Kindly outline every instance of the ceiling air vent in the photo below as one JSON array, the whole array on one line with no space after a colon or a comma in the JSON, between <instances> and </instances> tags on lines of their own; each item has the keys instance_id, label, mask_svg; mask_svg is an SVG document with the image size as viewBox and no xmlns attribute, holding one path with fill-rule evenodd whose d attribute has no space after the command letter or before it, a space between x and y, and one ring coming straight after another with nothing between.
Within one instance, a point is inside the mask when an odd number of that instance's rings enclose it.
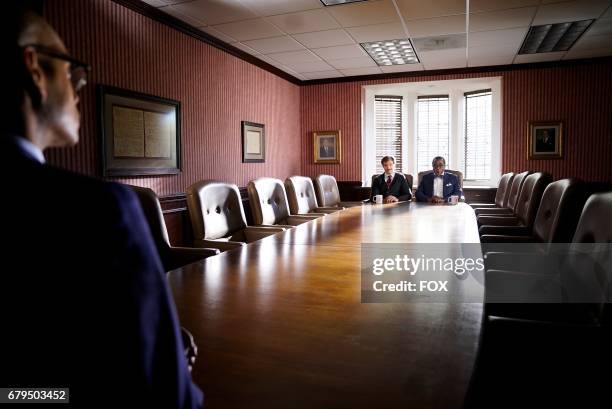
<instances>
[{"instance_id":1,"label":"ceiling air vent","mask_svg":"<svg viewBox=\"0 0 612 409\"><path fill-rule=\"evenodd\" d=\"M543 53L559 51L568 51L576 41L589 27L594 20L592 19L579 21L554 24L550 24L531 27L522 45L518 54L526 54Z\"/></svg>"}]
</instances>

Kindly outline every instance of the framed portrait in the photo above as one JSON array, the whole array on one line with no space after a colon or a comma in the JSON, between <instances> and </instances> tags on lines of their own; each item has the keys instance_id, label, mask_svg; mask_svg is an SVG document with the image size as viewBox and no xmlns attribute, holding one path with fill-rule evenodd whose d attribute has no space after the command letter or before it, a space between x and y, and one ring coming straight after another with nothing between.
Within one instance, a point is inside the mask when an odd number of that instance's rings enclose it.
<instances>
[{"instance_id":1,"label":"framed portrait","mask_svg":"<svg viewBox=\"0 0 612 409\"><path fill-rule=\"evenodd\" d=\"M159 97L108 86L100 85L97 87L98 101L98 115L102 146L102 172L104 176L126 176L176 174L181 171L180 128L180 102Z\"/></svg>"},{"instance_id":2,"label":"framed portrait","mask_svg":"<svg viewBox=\"0 0 612 409\"><path fill-rule=\"evenodd\" d=\"M528 159L557 159L562 157L563 139L563 124L558 120L553 122L530 122L528 129Z\"/></svg>"},{"instance_id":3,"label":"framed portrait","mask_svg":"<svg viewBox=\"0 0 612 409\"><path fill-rule=\"evenodd\" d=\"M334 130L332 131L319 131L313 132L314 156L314 163L322 163L339 164L341 160L340 153L341 155L340 134L340 130Z\"/></svg>"},{"instance_id":4,"label":"framed portrait","mask_svg":"<svg viewBox=\"0 0 612 409\"><path fill-rule=\"evenodd\" d=\"M265 162L265 125L244 121L241 122L242 136L242 163Z\"/></svg>"}]
</instances>

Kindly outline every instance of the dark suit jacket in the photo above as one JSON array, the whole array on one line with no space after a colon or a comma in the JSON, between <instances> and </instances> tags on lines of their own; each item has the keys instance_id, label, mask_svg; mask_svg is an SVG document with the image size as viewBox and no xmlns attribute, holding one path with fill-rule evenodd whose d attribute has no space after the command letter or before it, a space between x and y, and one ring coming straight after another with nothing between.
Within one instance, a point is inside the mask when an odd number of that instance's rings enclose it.
<instances>
[{"instance_id":1,"label":"dark suit jacket","mask_svg":"<svg viewBox=\"0 0 612 409\"><path fill-rule=\"evenodd\" d=\"M411 190L405 178L402 174L396 172L388 189L384 173L374 178L372 189L372 197L381 194L385 197L392 195L402 201L406 201L411 200L412 196Z\"/></svg>"},{"instance_id":2,"label":"dark suit jacket","mask_svg":"<svg viewBox=\"0 0 612 409\"><path fill-rule=\"evenodd\" d=\"M203 394L192 382L187 367L175 311L164 272L137 199L133 192L122 185L105 182L38 163L25 156L0 134L0 176L5 195L1 202L5 243L2 252L2 281L0 285L0 320L4 329L0 341L0 385L19 387L70 387L70 402L79 407L115 407L117 402L125 402L127 407L195 408L203 406Z\"/></svg>"},{"instance_id":3,"label":"dark suit jacket","mask_svg":"<svg viewBox=\"0 0 612 409\"><path fill-rule=\"evenodd\" d=\"M443 199L446 200L453 195L458 195L461 199L463 195L462 191L459 185L459 181L456 175L454 175L448 172L445 172L443 178ZM433 187L435 175L432 173L424 175L418 187L416 194L417 201L425 202L433 196Z\"/></svg>"},{"instance_id":4,"label":"dark suit jacket","mask_svg":"<svg viewBox=\"0 0 612 409\"><path fill-rule=\"evenodd\" d=\"M332 147L327 147L327 151L326 148L323 146L320 147L319 157L322 158L333 158L334 156L334 148Z\"/></svg>"}]
</instances>

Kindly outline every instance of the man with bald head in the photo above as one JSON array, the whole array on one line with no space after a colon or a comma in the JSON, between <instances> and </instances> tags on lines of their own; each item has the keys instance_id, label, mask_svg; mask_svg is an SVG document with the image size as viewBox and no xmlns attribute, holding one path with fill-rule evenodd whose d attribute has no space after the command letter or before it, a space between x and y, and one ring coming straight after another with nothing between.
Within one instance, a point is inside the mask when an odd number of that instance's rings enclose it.
<instances>
[{"instance_id":1,"label":"man with bald head","mask_svg":"<svg viewBox=\"0 0 612 409\"><path fill-rule=\"evenodd\" d=\"M2 201L4 243L0 292L0 321L3 327L0 351L0 387L19 388L45 387L69 388L69 401L76 406L194 408L203 406L203 395L191 380L178 327L176 314L157 252L135 195L122 185L101 181L55 168L45 163L44 150L54 147L70 147L78 142L80 121L77 92L85 84L88 67L72 58L58 35L42 18L17 6L7 6L9 10L3 10L3 26L9 34L2 37L3 64L5 69L0 127L0 146L2 187L6 195Z\"/></svg>"}]
</instances>

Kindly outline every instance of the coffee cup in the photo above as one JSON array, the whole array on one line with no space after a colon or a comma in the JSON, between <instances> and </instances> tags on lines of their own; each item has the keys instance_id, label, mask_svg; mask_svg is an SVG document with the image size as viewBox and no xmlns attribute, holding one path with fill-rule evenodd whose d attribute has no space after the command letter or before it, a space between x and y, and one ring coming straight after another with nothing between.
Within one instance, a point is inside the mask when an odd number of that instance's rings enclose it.
<instances>
[{"instance_id":1,"label":"coffee cup","mask_svg":"<svg viewBox=\"0 0 612 409\"><path fill-rule=\"evenodd\" d=\"M378 194L380 195L375 195L374 198L374 203L378 204L382 204L383 202L383 195Z\"/></svg>"},{"instance_id":2,"label":"coffee cup","mask_svg":"<svg viewBox=\"0 0 612 409\"><path fill-rule=\"evenodd\" d=\"M448 203L453 204L453 205L458 204L459 200L459 196L457 195L453 195L449 197L448 202Z\"/></svg>"}]
</instances>

